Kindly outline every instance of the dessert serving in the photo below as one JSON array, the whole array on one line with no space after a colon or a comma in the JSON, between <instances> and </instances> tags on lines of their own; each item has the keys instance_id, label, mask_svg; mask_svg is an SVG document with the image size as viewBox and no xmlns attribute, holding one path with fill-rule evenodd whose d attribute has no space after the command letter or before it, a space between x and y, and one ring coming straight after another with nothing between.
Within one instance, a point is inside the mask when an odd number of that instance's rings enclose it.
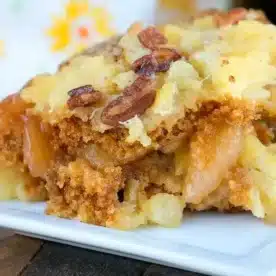
<instances>
[{"instance_id":1,"label":"dessert serving","mask_svg":"<svg viewBox=\"0 0 276 276\"><path fill-rule=\"evenodd\" d=\"M198 14L188 22L172 25L143 27L139 24L132 25L127 33L86 50L63 63L55 74L38 75L31 80L17 93L9 96L0 103L0 159L0 200L17 199L27 201L47 200L46 214L67 218L77 219L83 222L121 229L130 229L149 224L156 224L168 227L176 227L181 223L184 210L196 211L215 210L226 212L250 212L256 217L272 221L276 215L276 130L276 26L272 25L260 11L237 8L227 12L211 10Z\"/></svg>"}]
</instances>

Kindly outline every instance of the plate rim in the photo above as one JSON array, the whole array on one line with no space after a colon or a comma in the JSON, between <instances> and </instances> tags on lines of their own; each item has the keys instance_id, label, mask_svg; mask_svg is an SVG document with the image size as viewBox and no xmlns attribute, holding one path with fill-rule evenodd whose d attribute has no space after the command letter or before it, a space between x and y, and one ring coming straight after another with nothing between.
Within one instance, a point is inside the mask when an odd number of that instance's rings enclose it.
<instances>
[{"instance_id":1,"label":"plate rim","mask_svg":"<svg viewBox=\"0 0 276 276\"><path fill-rule=\"evenodd\" d=\"M75 220L70 220L47 215L36 212L21 210L17 208L4 207L0 205L0 226L11 229L17 232L22 232L26 235L73 245L85 248L109 253L131 258L160 264L201 273L208 273L212 275L251 276L255 275L255 271L248 268L244 262L237 262L237 257L230 259L220 258L216 255L224 255L214 252L210 252L213 254L205 254L204 251L209 251L202 249L203 254L197 254L198 247L187 245L185 253L181 252L181 256L178 256L179 252L175 252L155 245L147 242L143 244L138 237L139 233L134 239L127 233L135 233L135 231L121 231L79 222ZM72 223L77 223L79 235L75 235ZM266 275L267 270L258 271ZM256 269L255 265L252 269Z\"/></svg>"}]
</instances>

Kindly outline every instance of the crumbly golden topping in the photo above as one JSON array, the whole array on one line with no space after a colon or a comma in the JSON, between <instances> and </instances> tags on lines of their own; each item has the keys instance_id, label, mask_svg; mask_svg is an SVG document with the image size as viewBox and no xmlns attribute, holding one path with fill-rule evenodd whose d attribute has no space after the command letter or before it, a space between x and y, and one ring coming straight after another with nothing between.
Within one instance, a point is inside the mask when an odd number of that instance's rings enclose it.
<instances>
[{"instance_id":1,"label":"crumbly golden topping","mask_svg":"<svg viewBox=\"0 0 276 276\"><path fill-rule=\"evenodd\" d=\"M243 9L235 9L229 12L209 11L199 15L192 22L179 25L165 25L161 30L151 26L145 29L135 28L117 40L109 50L110 55L106 55L104 51L94 51L94 56L83 55L75 57L55 75L46 75L35 77L31 86L24 88L20 95L24 100L36 104L32 112L41 114L45 120L54 123L78 113L74 109L80 106L90 107L91 119L94 115L96 109L103 110L103 114L100 118L104 124L113 126L138 116L144 125L145 136L163 121L168 122L172 116L177 117L182 117L185 110L192 109L197 110L202 102L213 100L220 101L227 97L247 100L254 103L263 104L271 101L271 91L265 87L274 83L276 78L275 60L276 38L276 27L271 24L264 24L260 13ZM84 87L88 87L96 92L84 95L81 101L72 95L72 91L79 90ZM147 91L149 84L151 90L156 92L149 95ZM137 89L144 92L137 97Z\"/></svg>"}]
</instances>

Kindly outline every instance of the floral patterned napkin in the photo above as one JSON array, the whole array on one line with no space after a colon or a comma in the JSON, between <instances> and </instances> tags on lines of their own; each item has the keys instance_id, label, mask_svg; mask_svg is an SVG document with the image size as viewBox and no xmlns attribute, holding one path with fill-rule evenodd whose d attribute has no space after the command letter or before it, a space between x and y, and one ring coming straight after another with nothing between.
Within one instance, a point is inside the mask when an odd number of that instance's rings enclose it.
<instances>
[{"instance_id":1,"label":"floral patterned napkin","mask_svg":"<svg viewBox=\"0 0 276 276\"><path fill-rule=\"evenodd\" d=\"M18 91L24 84L30 78L37 74L47 72L53 72L58 64L67 57L87 46L102 40L116 33L124 32L129 25L136 21L141 21L147 24L164 21L167 18L182 18L183 14L193 11L197 5L204 8L212 6L220 5L230 1L226 0L217 1L213 0L204 1L206 0L1 0L0 5L0 82L1 83L0 94L1 98L8 94Z\"/></svg>"},{"instance_id":2,"label":"floral patterned napkin","mask_svg":"<svg viewBox=\"0 0 276 276\"><path fill-rule=\"evenodd\" d=\"M0 4L0 81L1 84L0 93L1 98L10 93L18 91L24 84L30 78L37 74L47 72L53 72L58 64L67 57L89 45L104 39L116 33L124 32L129 25L135 21L139 20L149 23L153 23L155 4L155 0L140 1L132 0L31 0L3 0Z\"/></svg>"}]
</instances>

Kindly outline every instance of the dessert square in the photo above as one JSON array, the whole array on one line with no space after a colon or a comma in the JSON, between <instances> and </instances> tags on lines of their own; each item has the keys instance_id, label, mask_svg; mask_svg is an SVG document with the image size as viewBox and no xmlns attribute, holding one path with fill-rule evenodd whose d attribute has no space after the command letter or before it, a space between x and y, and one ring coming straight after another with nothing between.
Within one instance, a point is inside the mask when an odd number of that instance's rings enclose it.
<instances>
[{"instance_id":1,"label":"dessert square","mask_svg":"<svg viewBox=\"0 0 276 276\"><path fill-rule=\"evenodd\" d=\"M47 200L46 214L72 219L76 218L83 222L127 230L150 224L156 224L167 227L177 227L182 222L184 210L197 211L216 210L222 212L251 212L254 216L271 221L275 212L276 158L275 141L276 27L270 23L262 12L237 8L229 11L208 10L193 17L186 24L143 27L140 23L132 25L126 34L114 37L75 56L63 63L55 74L45 74L34 77L16 94L9 96L0 103L1 120L0 145L0 155L1 199Z\"/></svg>"}]
</instances>

